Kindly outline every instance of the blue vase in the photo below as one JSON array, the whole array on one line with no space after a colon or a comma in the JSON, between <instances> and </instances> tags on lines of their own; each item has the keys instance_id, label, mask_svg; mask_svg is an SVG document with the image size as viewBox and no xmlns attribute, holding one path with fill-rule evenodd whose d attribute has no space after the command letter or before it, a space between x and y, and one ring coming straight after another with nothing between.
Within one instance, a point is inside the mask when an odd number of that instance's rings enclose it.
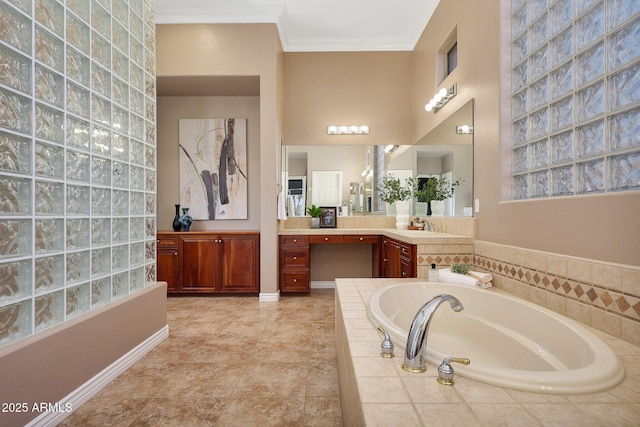
<instances>
[{"instance_id":1,"label":"blue vase","mask_svg":"<svg viewBox=\"0 0 640 427\"><path fill-rule=\"evenodd\" d=\"M191 216L188 213L189 208L182 208L183 214L179 219L179 221L182 227L182 231L186 232L190 230L189 229L191 225L193 220Z\"/></svg>"}]
</instances>

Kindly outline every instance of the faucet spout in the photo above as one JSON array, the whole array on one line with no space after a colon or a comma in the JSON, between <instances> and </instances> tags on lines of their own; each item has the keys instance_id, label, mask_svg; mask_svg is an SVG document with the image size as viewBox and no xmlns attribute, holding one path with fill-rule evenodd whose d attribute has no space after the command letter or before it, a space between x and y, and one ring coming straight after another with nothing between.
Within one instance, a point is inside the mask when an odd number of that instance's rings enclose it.
<instances>
[{"instance_id":1,"label":"faucet spout","mask_svg":"<svg viewBox=\"0 0 640 427\"><path fill-rule=\"evenodd\" d=\"M456 312L463 311L463 306L457 298L448 294L442 294L432 298L421 307L416 314L411 325L407 339L404 361L402 368L410 372L424 372L426 369L426 354L428 332L431 320L438 307L444 302L448 301L452 309Z\"/></svg>"}]
</instances>

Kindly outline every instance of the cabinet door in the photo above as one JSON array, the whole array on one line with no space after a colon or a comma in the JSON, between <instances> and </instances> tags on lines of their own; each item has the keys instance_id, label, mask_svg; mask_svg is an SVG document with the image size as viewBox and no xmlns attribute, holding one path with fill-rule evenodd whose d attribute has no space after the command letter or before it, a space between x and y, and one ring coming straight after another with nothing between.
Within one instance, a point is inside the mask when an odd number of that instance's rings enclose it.
<instances>
[{"instance_id":1,"label":"cabinet door","mask_svg":"<svg viewBox=\"0 0 640 427\"><path fill-rule=\"evenodd\" d=\"M218 246L217 239L209 237L183 237L180 242L181 264L182 282L179 290L186 292L199 292L204 293L215 292L218 274L221 267L216 261L218 254Z\"/></svg>"},{"instance_id":2,"label":"cabinet door","mask_svg":"<svg viewBox=\"0 0 640 427\"><path fill-rule=\"evenodd\" d=\"M179 264L178 249L176 248L170 249L164 248L157 251L157 280L167 282L167 293L174 293L178 291L179 269Z\"/></svg>"},{"instance_id":3,"label":"cabinet door","mask_svg":"<svg viewBox=\"0 0 640 427\"><path fill-rule=\"evenodd\" d=\"M383 277L392 278L396 278L401 277L401 271L400 258L401 248L399 242L392 239L387 239L384 241L383 252Z\"/></svg>"},{"instance_id":4,"label":"cabinet door","mask_svg":"<svg viewBox=\"0 0 640 427\"><path fill-rule=\"evenodd\" d=\"M230 235L228 236L220 236L217 243L220 248L220 264L219 275L220 285L218 289L223 292L259 292L259 238L255 235Z\"/></svg>"}]
</instances>

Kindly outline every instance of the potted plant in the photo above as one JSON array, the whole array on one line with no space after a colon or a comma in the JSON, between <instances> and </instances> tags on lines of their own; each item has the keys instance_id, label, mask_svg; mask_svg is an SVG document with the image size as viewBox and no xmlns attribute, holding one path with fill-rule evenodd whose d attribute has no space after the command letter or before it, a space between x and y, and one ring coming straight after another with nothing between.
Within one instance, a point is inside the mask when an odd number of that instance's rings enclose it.
<instances>
[{"instance_id":1,"label":"potted plant","mask_svg":"<svg viewBox=\"0 0 640 427\"><path fill-rule=\"evenodd\" d=\"M427 202L427 207L426 216L432 216L431 203L433 201L442 201L451 198L455 192L455 188L461 184L461 180L459 179L451 183L444 177L439 178L435 177L429 177L423 186L417 189L415 195L418 202Z\"/></svg>"},{"instance_id":2,"label":"potted plant","mask_svg":"<svg viewBox=\"0 0 640 427\"><path fill-rule=\"evenodd\" d=\"M409 210L409 201L413 196L417 188L417 180L412 177L406 178L403 183L399 178L391 174L383 177L380 186L376 187L379 199L386 203L395 204L396 212L396 227L399 229L406 229L408 224Z\"/></svg>"},{"instance_id":3,"label":"potted plant","mask_svg":"<svg viewBox=\"0 0 640 427\"><path fill-rule=\"evenodd\" d=\"M322 212L322 209L312 204L312 206L306 208L306 212L311 216L311 228L319 228L320 222L320 216Z\"/></svg>"}]
</instances>

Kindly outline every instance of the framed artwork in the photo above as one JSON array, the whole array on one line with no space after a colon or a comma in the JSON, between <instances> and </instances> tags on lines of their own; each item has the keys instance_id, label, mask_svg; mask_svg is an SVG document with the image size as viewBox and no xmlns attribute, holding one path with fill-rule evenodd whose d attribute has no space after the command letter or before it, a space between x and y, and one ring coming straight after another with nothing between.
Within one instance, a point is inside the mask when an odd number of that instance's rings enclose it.
<instances>
[{"instance_id":1,"label":"framed artwork","mask_svg":"<svg viewBox=\"0 0 640 427\"><path fill-rule=\"evenodd\" d=\"M320 228L336 228L337 224L337 207L320 207L322 212L320 216Z\"/></svg>"},{"instance_id":2,"label":"framed artwork","mask_svg":"<svg viewBox=\"0 0 640 427\"><path fill-rule=\"evenodd\" d=\"M247 181L247 136L246 118L227 118L223 119L179 119L180 203L183 208L189 208L189 213L194 220L247 219L248 186Z\"/></svg>"}]
</instances>

